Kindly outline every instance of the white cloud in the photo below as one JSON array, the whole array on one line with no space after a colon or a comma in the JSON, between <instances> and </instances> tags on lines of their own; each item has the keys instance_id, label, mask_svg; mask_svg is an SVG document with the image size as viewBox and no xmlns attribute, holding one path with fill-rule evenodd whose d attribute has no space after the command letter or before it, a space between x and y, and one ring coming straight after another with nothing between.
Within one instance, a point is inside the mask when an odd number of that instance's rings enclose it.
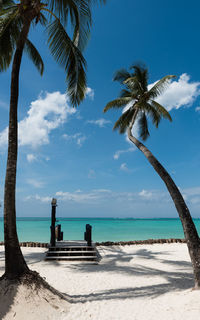
<instances>
[{"instance_id":1,"label":"white cloud","mask_svg":"<svg viewBox=\"0 0 200 320\"><path fill-rule=\"evenodd\" d=\"M44 203L50 203L52 199L52 197L47 196L43 197L36 194L37 195L31 196L33 195L28 196L23 200L27 201L31 200L36 201L34 200L40 201Z\"/></svg>"},{"instance_id":2,"label":"white cloud","mask_svg":"<svg viewBox=\"0 0 200 320\"><path fill-rule=\"evenodd\" d=\"M101 118L102 119L94 120L88 120L87 123L93 124L99 126L100 128L105 127L106 124L111 123L111 121Z\"/></svg>"},{"instance_id":3,"label":"white cloud","mask_svg":"<svg viewBox=\"0 0 200 320\"><path fill-rule=\"evenodd\" d=\"M195 111L200 112L200 107L196 107Z\"/></svg>"},{"instance_id":4,"label":"white cloud","mask_svg":"<svg viewBox=\"0 0 200 320\"><path fill-rule=\"evenodd\" d=\"M27 182L28 184L36 188L43 188L44 186L44 182L33 179L28 179Z\"/></svg>"},{"instance_id":5,"label":"white cloud","mask_svg":"<svg viewBox=\"0 0 200 320\"><path fill-rule=\"evenodd\" d=\"M200 82L190 82L190 77L188 74L184 73L176 80L170 81L169 85L161 95L156 99L155 100L165 107L168 111L172 110L173 109L179 109L180 107L187 106L191 106L195 100L200 94ZM149 87L150 88L156 83L152 83Z\"/></svg>"},{"instance_id":6,"label":"white cloud","mask_svg":"<svg viewBox=\"0 0 200 320\"><path fill-rule=\"evenodd\" d=\"M79 203L88 203L95 204L104 202L105 203L109 201L124 202L134 202L141 203L141 197L147 201L154 201L159 202L162 198L162 201L169 201L168 197L166 196L166 192L161 192L158 190L143 190L140 192L116 192L106 189L96 189L86 192L79 189L73 192L59 191L55 193L54 197L58 199L58 201L70 202ZM41 197L37 195L33 196L28 196L25 200L31 199L35 199L43 202L47 201L51 201L51 197Z\"/></svg>"},{"instance_id":7,"label":"white cloud","mask_svg":"<svg viewBox=\"0 0 200 320\"><path fill-rule=\"evenodd\" d=\"M87 86L86 92L86 96L88 96L92 101L94 98L94 90L88 87Z\"/></svg>"},{"instance_id":8,"label":"white cloud","mask_svg":"<svg viewBox=\"0 0 200 320\"><path fill-rule=\"evenodd\" d=\"M94 192L85 193L80 190L77 191L73 193L71 192L61 192L63 191L56 192L56 198L57 196L60 200L69 201L81 203L86 202L91 202L96 201L99 197L98 198L98 193Z\"/></svg>"},{"instance_id":9,"label":"white cloud","mask_svg":"<svg viewBox=\"0 0 200 320\"><path fill-rule=\"evenodd\" d=\"M32 162L37 161L37 156L33 154L27 154L27 161L31 163Z\"/></svg>"},{"instance_id":10,"label":"white cloud","mask_svg":"<svg viewBox=\"0 0 200 320\"><path fill-rule=\"evenodd\" d=\"M30 146L34 148L49 143L49 136L52 130L56 129L61 125L67 120L67 116L75 113L77 109L72 108L68 105L68 101L66 95L59 92L48 93L47 91L44 96L40 95L37 100L32 102L25 118L19 122L18 129L19 127L19 146ZM0 133L0 146L7 144L7 136L8 128Z\"/></svg>"},{"instance_id":11,"label":"white cloud","mask_svg":"<svg viewBox=\"0 0 200 320\"><path fill-rule=\"evenodd\" d=\"M94 189L90 191L83 191L79 189L73 192L63 191L56 192L53 196L58 199L58 201L77 203L77 204L84 203L97 205L104 204L112 202L121 204L126 203L132 205L134 202L134 205L141 205L144 203L154 203L159 205L165 203L170 204L168 203L173 203L168 191L154 190L143 190L139 192L118 192L106 189ZM200 187L195 187L197 188L192 188L181 190L181 192L184 196L188 205L192 206L200 207ZM41 196L37 195L31 195L25 198L25 200L35 200L43 202L51 202L52 197L46 196Z\"/></svg>"},{"instance_id":12,"label":"white cloud","mask_svg":"<svg viewBox=\"0 0 200 320\"><path fill-rule=\"evenodd\" d=\"M149 200L153 198L154 196L152 191L142 190L143 191L139 192L139 196L141 197Z\"/></svg>"},{"instance_id":13,"label":"white cloud","mask_svg":"<svg viewBox=\"0 0 200 320\"><path fill-rule=\"evenodd\" d=\"M120 167L120 170L128 172L126 171L130 171L129 170L126 163L122 163Z\"/></svg>"},{"instance_id":14,"label":"white cloud","mask_svg":"<svg viewBox=\"0 0 200 320\"><path fill-rule=\"evenodd\" d=\"M0 134L0 147L3 147L7 144L8 140L8 128L4 129Z\"/></svg>"},{"instance_id":15,"label":"white cloud","mask_svg":"<svg viewBox=\"0 0 200 320\"><path fill-rule=\"evenodd\" d=\"M77 133L73 135L62 134L64 135L62 137L66 140L76 141L75 142L79 147L81 147L86 139L87 139L86 136L81 133Z\"/></svg>"},{"instance_id":16,"label":"white cloud","mask_svg":"<svg viewBox=\"0 0 200 320\"><path fill-rule=\"evenodd\" d=\"M113 157L115 160L118 160L121 155L128 152L132 152L136 150L137 149L133 146L134 147L127 148L129 149L121 150L116 151Z\"/></svg>"},{"instance_id":17,"label":"white cloud","mask_svg":"<svg viewBox=\"0 0 200 320\"><path fill-rule=\"evenodd\" d=\"M8 109L8 104L1 100L0 101L0 107L4 109Z\"/></svg>"}]
</instances>

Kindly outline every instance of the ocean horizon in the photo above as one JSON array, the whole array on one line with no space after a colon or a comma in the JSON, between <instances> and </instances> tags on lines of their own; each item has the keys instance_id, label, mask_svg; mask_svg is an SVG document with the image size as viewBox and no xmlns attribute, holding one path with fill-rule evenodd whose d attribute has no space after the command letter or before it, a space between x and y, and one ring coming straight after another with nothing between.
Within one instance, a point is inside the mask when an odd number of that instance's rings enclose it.
<instances>
[{"instance_id":1,"label":"ocean horizon","mask_svg":"<svg viewBox=\"0 0 200 320\"><path fill-rule=\"evenodd\" d=\"M84 218L57 217L57 224L61 224L61 228L64 234L64 240L83 240L84 238L85 225L89 223L92 227L92 237L93 241L103 242L104 241L132 241L137 240L179 238L184 238L182 226L179 218L88 218L84 217ZM19 241L50 242L50 230L51 218L47 217L17 217L17 228L19 239ZM1 216L0 221L0 241L3 241L3 219ZM200 218L194 218L193 220L196 226L198 233L200 234Z\"/></svg>"}]
</instances>

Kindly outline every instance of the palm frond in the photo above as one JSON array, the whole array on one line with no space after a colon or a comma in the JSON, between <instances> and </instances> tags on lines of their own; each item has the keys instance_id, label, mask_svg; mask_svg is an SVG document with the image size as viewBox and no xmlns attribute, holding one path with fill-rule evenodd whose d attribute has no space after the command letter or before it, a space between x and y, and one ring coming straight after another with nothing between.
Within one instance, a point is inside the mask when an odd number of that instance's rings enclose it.
<instances>
[{"instance_id":1,"label":"palm frond","mask_svg":"<svg viewBox=\"0 0 200 320\"><path fill-rule=\"evenodd\" d=\"M150 117L152 121L152 122L156 127L157 128L161 120L161 116L162 117L159 111L150 104L151 103L145 102L147 103L143 103L143 108L142 108L144 112L150 116Z\"/></svg>"},{"instance_id":2,"label":"palm frond","mask_svg":"<svg viewBox=\"0 0 200 320\"><path fill-rule=\"evenodd\" d=\"M117 71L116 71L115 75L114 73L113 81L118 81L123 84L126 79L131 77L131 74L125 69L121 69Z\"/></svg>"},{"instance_id":3,"label":"palm frond","mask_svg":"<svg viewBox=\"0 0 200 320\"><path fill-rule=\"evenodd\" d=\"M130 90L122 89L119 96L122 98L125 97L132 97L132 94Z\"/></svg>"},{"instance_id":4,"label":"palm frond","mask_svg":"<svg viewBox=\"0 0 200 320\"><path fill-rule=\"evenodd\" d=\"M90 1L86 0L49 0L49 7L50 11L56 14L62 24L65 26L67 25L69 18L71 23L73 31L73 39L74 43L79 49L79 50L83 51L88 42L92 20L91 16Z\"/></svg>"},{"instance_id":5,"label":"palm frond","mask_svg":"<svg viewBox=\"0 0 200 320\"><path fill-rule=\"evenodd\" d=\"M0 72L5 71L9 66L11 62L15 47L19 34L22 22L22 21L19 15L18 10L17 8L11 8L5 15L0 18Z\"/></svg>"},{"instance_id":6,"label":"palm frond","mask_svg":"<svg viewBox=\"0 0 200 320\"><path fill-rule=\"evenodd\" d=\"M40 11L39 21L41 24L41 25L46 27L47 25L47 19L43 13L41 12Z\"/></svg>"},{"instance_id":7,"label":"palm frond","mask_svg":"<svg viewBox=\"0 0 200 320\"><path fill-rule=\"evenodd\" d=\"M60 22L59 19L57 19L48 25L47 30L49 36L48 41L49 47L53 57L60 65L64 67L67 75L68 90L67 91L70 98L71 102L73 106L79 105L84 98L86 89L86 76L85 72L86 64L85 60L80 51L73 43Z\"/></svg>"},{"instance_id":8,"label":"palm frond","mask_svg":"<svg viewBox=\"0 0 200 320\"><path fill-rule=\"evenodd\" d=\"M136 111L132 108L133 109L129 109L122 114L121 116L116 122L113 128L113 130L118 130L120 134L121 134L125 133L131 122L135 112Z\"/></svg>"},{"instance_id":9,"label":"palm frond","mask_svg":"<svg viewBox=\"0 0 200 320\"><path fill-rule=\"evenodd\" d=\"M109 102L105 107L103 111L103 112L107 112L109 109L114 108L120 108L125 106L132 101L132 98L130 97L120 97L122 98L118 98Z\"/></svg>"},{"instance_id":10,"label":"palm frond","mask_svg":"<svg viewBox=\"0 0 200 320\"><path fill-rule=\"evenodd\" d=\"M143 141L144 139L144 141L151 135L149 134L148 125L147 119L145 113L146 112L141 112L139 118L138 122L139 128L139 134Z\"/></svg>"},{"instance_id":11,"label":"palm frond","mask_svg":"<svg viewBox=\"0 0 200 320\"><path fill-rule=\"evenodd\" d=\"M134 75L137 79L138 83L139 82L143 92L147 91L148 81L148 72L147 68L143 65L141 64L137 64L139 65L133 65L129 68L132 69L134 69Z\"/></svg>"},{"instance_id":12,"label":"palm frond","mask_svg":"<svg viewBox=\"0 0 200 320\"><path fill-rule=\"evenodd\" d=\"M156 110L160 113L162 117L169 120L170 121L172 121L171 115L169 113L164 107L157 102L153 100L150 101L150 102Z\"/></svg>"},{"instance_id":13,"label":"palm frond","mask_svg":"<svg viewBox=\"0 0 200 320\"><path fill-rule=\"evenodd\" d=\"M146 67L139 64L138 65L134 65L129 69L134 69L134 73L129 73L124 69L119 70L116 74L114 80L117 80L123 84L126 87L120 91L120 96L121 97L109 102L104 109L104 112L112 108L118 108L122 107L126 105L131 101L130 108L124 113L121 116L115 123L114 129L118 129L120 133L124 133L129 125L130 130L131 129L136 119L139 119L139 125L140 135L143 140L147 139L149 135L147 116L150 118L157 128L162 118L165 118L171 121L171 117L167 110L157 102L153 99L156 97L161 93L162 93L166 86L175 76L169 75L163 78L159 81L148 91L148 71Z\"/></svg>"},{"instance_id":14,"label":"palm frond","mask_svg":"<svg viewBox=\"0 0 200 320\"><path fill-rule=\"evenodd\" d=\"M138 97L142 95L144 92L144 90L141 84L136 75L131 75L131 77L127 78L123 83L128 89L129 90L133 93L132 94Z\"/></svg>"},{"instance_id":15,"label":"palm frond","mask_svg":"<svg viewBox=\"0 0 200 320\"><path fill-rule=\"evenodd\" d=\"M148 91L146 95L148 98L149 99L153 99L160 95L165 89L169 84L171 79L175 78L177 76L172 75L168 75L166 76L161 79Z\"/></svg>"},{"instance_id":16,"label":"palm frond","mask_svg":"<svg viewBox=\"0 0 200 320\"><path fill-rule=\"evenodd\" d=\"M42 59L38 51L35 47L30 40L27 39L25 45L24 50L25 48L25 50L36 67L41 75L43 74L44 68L44 64Z\"/></svg>"},{"instance_id":17,"label":"palm frond","mask_svg":"<svg viewBox=\"0 0 200 320\"><path fill-rule=\"evenodd\" d=\"M4 9L4 10L11 7L16 5L14 1L12 0L0 0L0 10Z\"/></svg>"}]
</instances>

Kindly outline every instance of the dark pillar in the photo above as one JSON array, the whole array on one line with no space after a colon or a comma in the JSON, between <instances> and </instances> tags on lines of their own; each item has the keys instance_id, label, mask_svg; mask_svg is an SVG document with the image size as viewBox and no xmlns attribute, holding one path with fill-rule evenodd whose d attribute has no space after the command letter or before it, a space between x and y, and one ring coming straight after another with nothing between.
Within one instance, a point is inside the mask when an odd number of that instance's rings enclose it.
<instances>
[{"instance_id":1,"label":"dark pillar","mask_svg":"<svg viewBox=\"0 0 200 320\"><path fill-rule=\"evenodd\" d=\"M90 246L91 246L92 242L92 226L90 224L86 224L86 231L84 235L84 239L87 241L87 245Z\"/></svg>"},{"instance_id":2,"label":"dark pillar","mask_svg":"<svg viewBox=\"0 0 200 320\"><path fill-rule=\"evenodd\" d=\"M55 238L55 230L56 216L56 212L57 200L54 198L52 198L51 204L52 208L51 215L51 238L50 242L51 246L55 246L56 243Z\"/></svg>"}]
</instances>

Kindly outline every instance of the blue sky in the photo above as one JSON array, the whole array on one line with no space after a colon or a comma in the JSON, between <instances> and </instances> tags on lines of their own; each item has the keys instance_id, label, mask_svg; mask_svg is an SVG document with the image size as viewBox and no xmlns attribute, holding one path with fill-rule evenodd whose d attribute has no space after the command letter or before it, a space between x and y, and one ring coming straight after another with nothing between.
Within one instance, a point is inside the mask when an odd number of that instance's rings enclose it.
<instances>
[{"instance_id":1,"label":"blue sky","mask_svg":"<svg viewBox=\"0 0 200 320\"><path fill-rule=\"evenodd\" d=\"M85 52L88 68L88 94L84 102L76 109L71 108L65 94L66 88L64 72L52 59L45 44L45 35L40 27L31 32L30 38L39 50L45 63L45 74L41 77L24 55L20 79L19 120L19 151L17 181L17 216L50 216L50 199L55 196L58 200L58 215L62 217L135 217L145 218L158 217L177 217L177 213L163 183L148 163L143 154L127 141L126 136L112 131L113 124L120 115L120 111L113 111L103 114L103 109L107 102L117 97L120 90L120 85L112 81L113 73L120 68L128 68L132 63L142 61L149 69L149 83L153 83L169 73L178 76L169 86L165 93L160 97L160 101L170 112L174 122L163 121L158 130L150 126L151 136L145 143L170 173L183 194L193 217L199 217L200 207L200 151L199 147L200 127L200 44L199 40L200 24L199 17L200 5L198 1L158 1L108 0L107 5L95 7L93 11L93 27L90 41ZM2 203L6 161L6 148L9 102L10 70L0 75L0 151L1 162L0 171L0 197Z\"/></svg>"}]
</instances>

